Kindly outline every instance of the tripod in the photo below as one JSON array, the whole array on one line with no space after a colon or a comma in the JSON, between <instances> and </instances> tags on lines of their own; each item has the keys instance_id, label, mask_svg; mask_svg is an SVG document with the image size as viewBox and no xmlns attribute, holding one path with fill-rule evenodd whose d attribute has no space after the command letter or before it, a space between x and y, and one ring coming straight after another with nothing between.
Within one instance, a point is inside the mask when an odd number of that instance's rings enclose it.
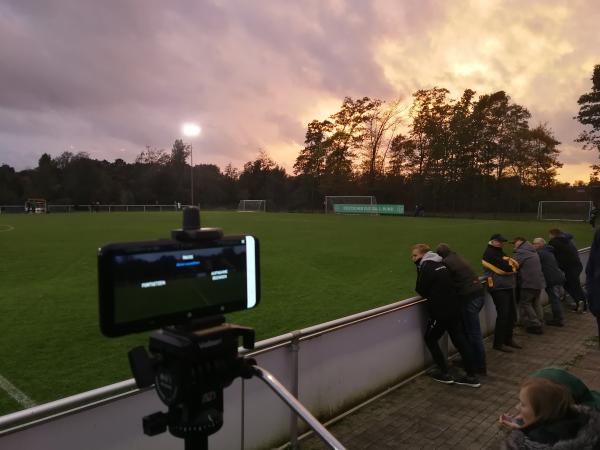
<instances>
[{"instance_id":1,"label":"tripod","mask_svg":"<svg viewBox=\"0 0 600 450\"><path fill-rule=\"evenodd\" d=\"M290 407L333 449L345 449L306 408L268 371L256 365L254 360L240 356L238 352L238 338L242 336L244 348L250 349L254 347L254 329L225 323L222 315L194 323L190 327L163 329L151 335L149 345L150 356L143 347L136 347L129 352L130 365L138 387L142 388L154 385L159 397L168 407L168 412L159 412L143 417L144 433L151 436L168 430L172 435L184 439L184 450L208 450L208 436L218 431L223 426L223 389L228 386L238 377L247 378L256 377L264 382L271 389Z\"/></svg>"}]
</instances>

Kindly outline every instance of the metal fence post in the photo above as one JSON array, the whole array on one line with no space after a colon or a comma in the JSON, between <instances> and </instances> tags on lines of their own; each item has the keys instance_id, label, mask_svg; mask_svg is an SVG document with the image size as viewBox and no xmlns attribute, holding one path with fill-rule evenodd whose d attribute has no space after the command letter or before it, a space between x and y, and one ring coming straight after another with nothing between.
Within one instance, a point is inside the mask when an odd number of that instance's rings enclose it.
<instances>
[{"instance_id":1,"label":"metal fence post","mask_svg":"<svg viewBox=\"0 0 600 450\"><path fill-rule=\"evenodd\" d=\"M291 362L291 367L292 371L291 378L291 387L290 392L297 400L299 393L299 355L300 339L301 333L295 330L292 334L292 338L290 342ZM290 426L290 448L294 450L298 449L298 420L297 413L293 410L291 411Z\"/></svg>"},{"instance_id":2,"label":"metal fence post","mask_svg":"<svg viewBox=\"0 0 600 450\"><path fill-rule=\"evenodd\" d=\"M240 450L244 450L245 446L245 382L244 378L241 378L241 421L240 444Z\"/></svg>"}]
</instances>

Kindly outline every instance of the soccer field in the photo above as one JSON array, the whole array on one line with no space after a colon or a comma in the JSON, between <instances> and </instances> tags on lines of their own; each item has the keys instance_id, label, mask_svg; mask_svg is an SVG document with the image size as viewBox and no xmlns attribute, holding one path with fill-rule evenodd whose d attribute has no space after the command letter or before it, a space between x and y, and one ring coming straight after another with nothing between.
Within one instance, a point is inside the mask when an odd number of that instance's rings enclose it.
<instances>
[{"instance_id":1,"label":"soccer field","mask_svg":"<svg viewBox=\"0 0 600 450\"><path fill-rule=\"evenodd\" d=\"M126 213L23 215L0 215L0 373L0 415L24 407L5 392L14 387L38 404L130 378L126 353L133 345L147 344L147 333L115 339L103 338L98 328L96 253L98 247L111 242L168 238L171 229L180 227L180 213ZM579 247L589 246L593 231L588 224L395 217L295 214L241 214L233 212L205 212L202 226L221 226L227 234L253 233L261 242L262 297L260 305L254 310L228 315L228 321L254 327L260 339L386 304L414 295L415 268L408 256L411 244L447 242L480 269L480 258L490 234L499 232L510 238L521 234L530 239L537 236L547 237L548 228L563 227L573 233Z\"/></svg>"}]
</instances>

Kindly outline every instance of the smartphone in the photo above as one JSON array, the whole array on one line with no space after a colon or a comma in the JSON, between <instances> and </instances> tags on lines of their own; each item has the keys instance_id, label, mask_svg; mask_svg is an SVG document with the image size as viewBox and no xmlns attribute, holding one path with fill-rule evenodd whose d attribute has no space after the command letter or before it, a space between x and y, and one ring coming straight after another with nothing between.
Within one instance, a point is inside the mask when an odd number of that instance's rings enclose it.
<instances>
[{"instance_id":1,"label":"smartphone","mask_svg":"<svg viewBox=\"0 0 600 450\"><path fill-rule=\"evenodd\" d=\"M259 243L257 237L245 235L241 236L228 236L217 240L193 242L165 240L109 244L98 250L98 274L100 327L103 334L112 337L156 329L166 326L184 324L193 319L253 308L260 302Z\"/></svg>"},{"instance_id":2,"label":"smartphone","mask_svg":"<svg viewBox=\"0 0 600 450\"><path fill-rule=\"evenodd\" d=\"M512 416L506 414L502 414L502 418L504 421L513 423L519 426L523 426L524 422L523 419Z\"/></svg>"}]
</instances>

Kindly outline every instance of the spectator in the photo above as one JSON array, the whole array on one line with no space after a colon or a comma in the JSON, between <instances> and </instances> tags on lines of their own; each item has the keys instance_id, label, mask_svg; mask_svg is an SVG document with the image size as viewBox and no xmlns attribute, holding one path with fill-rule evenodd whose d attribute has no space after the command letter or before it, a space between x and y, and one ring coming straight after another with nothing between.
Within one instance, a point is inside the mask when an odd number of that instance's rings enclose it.
<instances>
[{"instance_id":1,"label":"spectator","mask_svg":"<svg viewBox=\"0 0 600 450\"><path fill-rule=\"evenodd\" d=\"M487 281L487 286L495 305L497 313L493 348L499 351L510 353L513 351L507 347L522 348L520 344L516 343L513 338L513 329L516 318L516 310L514 296L514 290L516 286L516 274L518 267L518 263L503 252L502 248L507 239L500 234L494 234L490 238L482 259L482 263Z\"/></svg>"},{"instance_id":2,"label":"spectator","mask_svg":"<svg viewBox=\"0 0 600 450\"><path fill-rule=\"evenodd\" d=\"M600 444L600 415L595 410L574 404L568 389L562 385L547 379L539 378L529 378L521 386L519 396L518 415L513 418L503 414L500 418L500 424L511 430L505 442L505 448L510 449L586 449L596 449Z\"/></svg>"},{"instance_id":3,"label":"spectator","mask_svg":"<svg viewBox=\"0 0 600 450\"><path fill-rule=\"evenodd\" d=\"M600 412L600 392L590 390L579 378L563 369L550 367L541 369L531 374L530 377L544 378L562 385L568 388L575 403L579 405L587 406Z\"/></svg>"},{"instance_id":4,"label":"spectator","mask_svg":"<svg viewBox=\"0 0 600 450\"><path fill-rule=\"evenodd\" d=\"M542 270L540 259L533 246L524 237L517 237L513 239L514 249L514 256L519 265L517 276L517 283L519 291L519 310L525 328L528 333L537 334L543 334L543 311L540 304L540 294L542 289L546 287L544 276Z\"/></svg>"},{"instance_id":5,"label":"spectator","mask_svg":"<svg viewBox=\"0 0 600 450\"><path fill-rule=\"evenodd\" d=\"M589 301L589 306L591 313L595 316L598 328L598 333L599 347L600 345L600 229L595 232L586 267L586 284Z\"/></svg>"},{"instance_id":6,"label":"spectator","mask_svg":"<svg viewBox=\"0 0 600 450\"><path fill-rule=\"evenodd\" d=\"M444 265L448 268L454 285L461 301L461 307L462 317L465 333L470 346L476 373L482 375L486 375L486 358L479 318L479 314L484 304L484 290L478 277L466 261L458 254L450 249L448 244L441 243L437 246L436 253L442 257Z\"/></svg>"},{"instance_id":7,"label":"spectator","mask_svg":"<svg viewBox=\"0 0 600 450\"><path fill-rule=\"evenodd\" d=\"M581 312L587 309L586 298L581 286L580 277L583 267L576 249L569 239L558 229L549 230L550 238L549 244L554 248L557 261L560 268L565 274L565 281L564 288L575 301L575 305L574 310Z\"/></svg>"},{"instance_id":8,"label":"spectator","mask_svg":"<svg viewBox=\"0 0 600 450\"><path fill-rule=\"evenodd\" d=\"M454 383L474 387L480 387L480 382L475 373L469 345L463 330L460 315L460 305L458 295L453 285L449 271L442 262L442 257L432 252L426 244L417 244L412 247L411 257L417 268L417 278L415 291L428 300L426 304L430 317L426 329L424 339L438 370L431 374L434 380L448 384ZM446 358L439 347L439 340L447 331L450 338L462 357L465 364L466 375L456 380L450 375Z\"/></svg>"},{"instance_id":9,"label":"spectator","mask_svg":"<svg viewBox=\"0 0 600 450\"><path fill-rule=\"evenodd\" d=\"M564 313L560 299L561 295L562 287L565 282L565 276L563 271L559 268L558 263L554 255L554 248L546 244L546 242L543 238L539 237L533 240L533 246L535 247L541 262L542 270L546 284L545 290L547 294L551 308L553 317L551 320L546 321L547 325L564 327Z\"/></svg>"}]
</instances>

